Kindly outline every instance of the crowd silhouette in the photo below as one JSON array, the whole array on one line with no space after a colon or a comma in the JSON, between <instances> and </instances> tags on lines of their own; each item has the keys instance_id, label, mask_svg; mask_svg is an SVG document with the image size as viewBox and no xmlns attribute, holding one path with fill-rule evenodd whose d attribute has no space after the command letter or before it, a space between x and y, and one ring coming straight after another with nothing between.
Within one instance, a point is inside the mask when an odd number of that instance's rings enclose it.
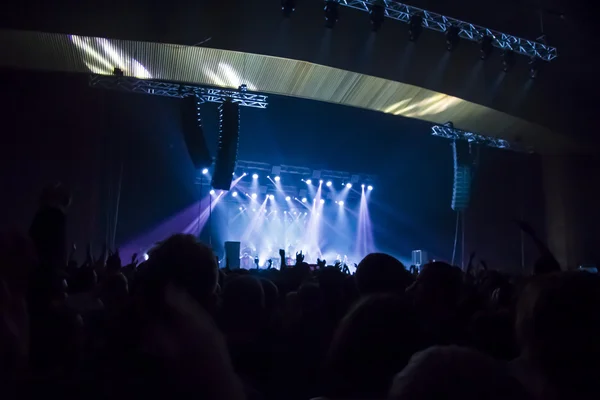
<instances>
[{"instance_id":1,"label":"crowd silhouette","mask_svg":"<svg viewBox=\"0 0 600 400\"><path fill-rule=\"evenodd\" d=\"M533 238L541 253L532 275L511 277L478 261L473 254L466 270L441 262L428 263L418 271L383 253L368 254L359 264L353 276L340 265L309 267L298 254L295 266L263 270L219 269L213 251L191 235L176 234L155 245L147 260L121 260L118 250L105 248L97 257L88 246L84 264L75 262L76 246L69 253L65 230L71 196L61 184L45 188L28 234L4 233L0 239L0 387L3 398L96 398L103 399L156 397L218 399L540 399L600 399L600 277L586 271L561 271L558 263L530 227L523 223L519 227Z\"/></svg>"}]
</instances>

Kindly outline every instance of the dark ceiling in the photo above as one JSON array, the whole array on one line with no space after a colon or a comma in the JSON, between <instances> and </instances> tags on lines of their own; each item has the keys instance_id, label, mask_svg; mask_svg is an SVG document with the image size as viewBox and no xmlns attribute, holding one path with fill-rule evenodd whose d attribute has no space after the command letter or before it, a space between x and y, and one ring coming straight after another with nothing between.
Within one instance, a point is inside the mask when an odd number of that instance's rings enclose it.
<instances>
[{"instance_id":1,"label":"dark ceiling","mask_svg":"<svg viewBox=\"0 0 600 400\"><path fill-rule=\"evenodd\" d=\"M366 12L341 8L340 22L331 33L323 27L322 0L298 0L297 10L290 20L284 20L279 10L280 0L231 0L227 1L201 0L191 2L180 0L149 2L83 2L67 1L50 4L36 0L25 0L5 5L0 21L0 27L6 27L192 45L200 43L204 46L279 56L310 61L408 83L459 97L533 121L557 131L584 138L595 120L592 100L598 81L595 74L597 63L595 57L587 57L595 38L591 35L593 15L580 0L519 1L509 0L491 2L470 0L451 2L440 0L413 0L410 4L533 40L541 34L541 19L549 43L558 47L559 57L544 68L537 80L528 79L526 58L518 57L518 65L508 74L502 73L498 53L485 62L479 62L477 44L463 43L452 54L446 53L443 34L426 31L415 45L407 41L406 24L388 19L378 34L370 33Z\"/></svg>"}]
</instances>

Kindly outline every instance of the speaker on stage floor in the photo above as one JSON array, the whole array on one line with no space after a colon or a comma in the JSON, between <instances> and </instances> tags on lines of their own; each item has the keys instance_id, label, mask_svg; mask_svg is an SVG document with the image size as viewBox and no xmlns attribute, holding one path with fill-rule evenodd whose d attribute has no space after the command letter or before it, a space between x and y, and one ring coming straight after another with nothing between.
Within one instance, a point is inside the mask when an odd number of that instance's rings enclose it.
<instances>
[{"instance_id":1,"label":"speaker on stage floor","mask_svg":"<svg viewBox=\"0 0 600 400\"><path fill-rule=\"evenodd\" d=\"M234 242L228 241L224 244L226 256L226 266L229 266L230 269L235 269L240 268L240 242Z\"/></svg>"}]
</instances>

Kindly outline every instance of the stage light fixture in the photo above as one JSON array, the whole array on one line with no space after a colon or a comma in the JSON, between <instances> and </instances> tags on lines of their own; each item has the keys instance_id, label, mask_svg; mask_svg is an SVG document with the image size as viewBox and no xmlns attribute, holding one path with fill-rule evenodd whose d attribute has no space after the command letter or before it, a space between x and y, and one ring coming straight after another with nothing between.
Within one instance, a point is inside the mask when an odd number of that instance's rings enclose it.
<instances>
[{"instance_id":1,"label":"stage light fixture","mask_svg":"<svg viewBox=\"0 0 600 400\"><path fill-rule=\"evenodd\" d=\"M113 71L113 75L115 76L122 77L124 76L124 74L123 70L117 67L114 67Z\"/></svg>"},{"instance_id":2,"label":"stage light fixture","mask_svg":"<svg viewBox=\"0 0 600 400\"><path fill-rule=\"evenodd\" d=\"M291 201L291 197L290 196L286 196L285 200L286 198L286 201Z\"/></svg>"},{"instance_id":3,"label":"stage light fixture","mask_svg":"<svg viewBox=\"0 0 600 400\"><path fill-rule=\"evenodd\" d=\"M258 174L254 173L252 176L253 179L258 179Z\"/></svg>"},{"instance_id":4,"label":"stage light fixture","mask_svg":"<svg viewBox=\"0 0 600 400\"><path fill-rule=\"evenodd\" d=\"M409 24L409 40L412 41L417 41L422 31L422 27L423 19L422 15L418 14L415 14L410 17Z\"/></svg>"},{"instance_id":5,"label":"stage light fixture","mask_svg":"<svg viewBox=\"0 0 600 400\"><path fill-rule=\"evenodd\" d=\"M307 212L304 212L305 217L307 214Z\"/></svg>"},{"instance_id":6,"label":"stage light fixture","mask_svg":"<svg viewBox=\"0 0 600 400\"><path fill-rule=\"evenodd\" d=\"M312 181L313 180L310 179L306 180L306 183L310 185L311 183L312 185Z\"/></svg>"},{"instance_id":7,"label":"stage light fixture","mask_svg":"<svg viewBox=\"0 0 600 400\"><path fill-rule=\"evenodd\" d=\"M239 211L243 211L243 207L240 206L239 209Z\"/></svg>"},{"instance_id":8,"label":"stage light fixture","mask_svg":"<svg viewBox=\"0 0 600 400\"><path fill-rule=\"evenodd\" d=\"M143 257L146 262L149 258L149 255L146 253L144 253Z\"/></svg>"},{"instance_id":9,"label":"stage light fixture","mask_svg":"<svg viewBox=\"0 0 600 400\"><path fill-rule=\"evenodd\" d=\"M335 25L339 18L339 5L338 0L328 0L325 4L325 9L324 7L325 14L326 28L333 29Z\"/></svg>"},{"instance_id":10,"label":"stage light fixture","mask_svg":"<svg viewBox=\"0 0 600 400\"><path fill-rule=\"evenodd\" d=\"M350 183L348 183L344 186L347 186L345 187L349 189L352 188L352 184Z\"/></svg>"},{"instance_id":11,"label":"stage light fixture","mask_svg":"<svg viewBox=\"0 0 600 400\"><path fill-rule=\"evenodd\" d=\"M202 170L202 174L204 175L208 174L208 170L209 169L205 168L203 169Z\"/></svg>"},{"instance_id":12,"label":"stage light fixture","mask_svg":"<svg viewBox=\"0 0 600 400\"><path fill-rule=\"evenodd\" d=\"M446 31L446 39L447 47L448 51L453 51L456 47L458 44L460 40L460 28L456 26L449 26Z\"/></svg>"},{"instance_id":13,"label":"stage light fixture","mask_svg":"<svg viewBox=\"0 0 600 400\"><path fill-rule=\"evenodd\" d=\"M214 195L215 194L215 190L213 189L212 188L209 192L210 195Z\"/></svg>"},{"instance_id":14,"label":"stage light fixture","mask_svg":"<svg viewBox=\"0 0 600 400\"><path fill-rule=\"evenodd\" d=\"M372 28L372 32L377 32L381 27L384 21L385 15L385 3L381 0L377 0L376 3L371 6L369 11Z\"/></svg>"},{"instance_id":15,"label":"stage light fixture","mask_svg":"<svg viewBox=\"0 0 600 400\"><path fill-rule=\"evenodd\" d=\"M363 188L365 188L365 184L361 184L361 188L365 189Z\"/></svg>"},{"instance_id":16,"label":"stage light fixture","mask_svg":"<svg viewBox=\"0 0 600 400\"><path fill-rule=\"evenodd\" d=\"M367 189L370 191L373 190L373 186L372 185L368 185Z\"/></svg>"},{"instance_id":17,"label":"stage light fixture","mask_svg":"<svg viewBox=\"0 0 600 400\"><path fill-rule=\"evenodd\" d=\"M323 200L322 198L320 201L320 204L324 204L325 202L324 198Z\"/></svg>"},{"instance_id":18,"label":"stage light fixture","mask_svg":"<svg viewBox=\"0 0 600 400\"><path fill-rule=\"evenodd\" d=\"M302 198L301 202L303 203L307 203L307 198L305 197L303 198Z\"/></svg>"},{"instance_id":19,"label":"stage light fixture","mask_svg":"<svg viewBox=\"0 0 600 400\"><path fill-rule=\"evenodd\" d=\"M332 183L331 181L327 181L326 186L329 187L333 184Z\"/></svg>"},{"instance_id":20,"label":"stage light fixture","mask_svg":"<svg viewBox=\"0 0 600 400\"><path fill-rule=\"evenodd\" d=\"M251 210L254 212L256 212L256 209L254 208Z\"/></svg>"},{"instance_id":21,"label":"stage light fixture","mask_svg":"<svg viewBox=\"0 0 600 400\"><path fill-rule=\"evenodd\" d=\"M319 184L322 184L323 182L323 180L319 180Z\"/></svg>"},{"instance_id":22,"label":"stage light fixture","mask_svg":"<svg viewBox=\"0 0 600 400\"><path fill-rule=\"evenodd\" d=\"M515 59L515 53L511 50L505 50L502 55L502 59L503 69L504 72L508 72L514 65L516 60Z\"/></svg>"},{"instance_id":23,"label":"stage light fixture","mask_svg":"<svg viewBox=\"0 0 600 400\"><path fill-rule=\"evenodd\" d=\"M339 201L338 204L340 206L344 206L344 201Z\"/></svg>"},{"instance_id":24,"label":"stage light fixture","mask_svg":"<svg viewBox=\"0 0 600 400\"><path fill-rule=\"evenodd\" d=\"M251 197L252 199L256 199L257 198L257 194L256 193L252 193Z\"/></svg>"},{"instance_id":25,"label":"stage light fixture","mask_svg":"<svg viewBox=\"0 0 600 400\"><path fill-rule=\"evenodd\" d=\"M483 37L481 41L480 57L483 61L489 57L493 50L493 45L494 37L490 36L487 35Z\"/></svg>"},{"instance_id":26,"label":"stage light fixture","mask_svg":"<svg viewBox=\"0 0 600 400\"><path fill-rule=\"evenodd\" d=\"M279 176L275 176L274 180L277 182L281 181L280 180L280 177Z\"/></svg>"},{"instance_id":27,"label":"stage light fixture","mask_svg":"<svg viewBox=\"0 0 600 400\"><path fill-rule=\"evenodd\" d=\"M283 16L287 18L291 16L291 15L295 10L296 4L296 0L282 0L281 3L282 12Z\"/></svg>"},{"instance_id":28,"label":"stage light fixture","mask_svg":"<svg viewBox=\"0 0 600 400\"><path fill-rule=\"evenodd\" d=\"M232 194L233 197L237 197L238 196L238 192L235 192L235 190Z\"/></svg>"},{"instance_id":29,"label":"stage light fixture","mask_svg":"<svg viewBox=\"0 0 600 400\"><path fill-rule=\"evenodd\" d=\"M271 194L269 196L268 194L268 198L271 200L274 200L274 196L275 195Z\"/></svg>"}]
</instances>

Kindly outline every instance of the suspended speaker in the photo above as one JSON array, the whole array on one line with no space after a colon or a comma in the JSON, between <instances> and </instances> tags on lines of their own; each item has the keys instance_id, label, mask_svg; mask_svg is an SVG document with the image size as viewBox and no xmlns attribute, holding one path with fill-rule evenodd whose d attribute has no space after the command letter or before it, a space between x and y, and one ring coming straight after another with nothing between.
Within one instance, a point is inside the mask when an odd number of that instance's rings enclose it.
<instances>
[{"instance_id":1,"label":"suspended speaker","mask_svg":"<svg viewBox=\"0 0 600 400\"><path fill-rule=\"evenodd\" d=\"M452 144L454 163L454 177L452 203L451 206L454 211L462 211L468 208L470 199L472 176L472 157L471 157L469 144L465 142L457 143L455 140Z\"/></svg>"},{"instance_id":2,"label":"suspended speaker","mask_svg":"<svg viewBox=\"0 0 600 400\"><path fill-rule=\"evenodd\" d=\"M219 140L212 181L212 187L219 190L229 190L231 185L232 177L236 165L239 139L240 117L240 112L239 105L228 99L219 106Z\"/></svg>"},{"instance_id":3,"label":"suspended speaker","mask_svg":"<svg viewBox=\"0 0 600 400\"><path fill-rule=\"evenodd\" d=\"M182 124L182 128L185 142L191 159L193 164L196 169L201 169L210 167L212 163L212 159L205 139L200 112L200 104L196 96L190 96L183 99L181 108Z\"/></svg>"}]
</instances>

